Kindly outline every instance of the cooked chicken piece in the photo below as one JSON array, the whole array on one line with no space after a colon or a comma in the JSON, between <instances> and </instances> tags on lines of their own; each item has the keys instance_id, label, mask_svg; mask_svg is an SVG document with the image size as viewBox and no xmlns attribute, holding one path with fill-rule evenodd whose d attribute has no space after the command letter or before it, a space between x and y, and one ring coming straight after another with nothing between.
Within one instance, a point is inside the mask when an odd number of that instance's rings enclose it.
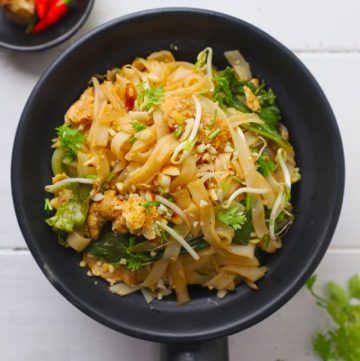
<instances>
[{"instance_id":1,"label":"cooked chicken piece","mask_svg":"<svg viewBox=\"0 0 360 361\"><path fill-rule=\"evenodd\" d=\"M91 122L93 119L94 97L94 91L92 87L88 87L81 96L79 100L74 103L69 109L65 115L65 121L68 123L84 123Z\"/></svg>"},{"instance_id":2,"label":"cooked chicken piece","mask_svg":"<svg viewBox=\"0 0 360 361\"><path fill-rule=\"evenodd\" d=\"M35 12L35 0L0 0L0 6L4 7L5 12L10 20L20 25L28 25L33 19Z\"/></svg>"}]
</instances>

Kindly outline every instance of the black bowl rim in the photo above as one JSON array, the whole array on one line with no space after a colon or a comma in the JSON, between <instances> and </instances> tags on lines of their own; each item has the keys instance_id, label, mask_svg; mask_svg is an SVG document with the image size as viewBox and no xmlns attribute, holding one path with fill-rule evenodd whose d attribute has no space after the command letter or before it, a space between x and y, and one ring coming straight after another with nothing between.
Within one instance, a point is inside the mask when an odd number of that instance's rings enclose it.
<instances>
[{"instance_id":1,"label":"black bowl rim","mask_svg":"<svg viewBox=\"0 0 360 361\"><path fill-rule=\"evenodd\" d=\"M11 50L23 52L32 52L39 51L51 48L67 40L73 35L83 26L85 22L88 18L93 8L95 0L90 0L78 22L72 27L67 31L56 38L48 42L39 45L29 46L25 46L15 45L9 44L3 41L0 41L0 47L2 47Z\"/></svg>"},{"instance_id":2,"label":"black bowl rim","mask_svg":"<svg viewBox=\"0 0 360 361\"><path fill-rule=\"evenodd\" d=\"M265 319L279 309L293 297L302 287L321 261L329 245L335 230L341 210L343 198L345 181L345 162L342 142L335 116L323 91L311 73L293 52L262 30L242 20L227 14L205 9L186 7L168 7L150 9L129 14L109 21L97 27L84 35L73 44L51 64L37 82L25 106L18 125L14 142L11 167L11 181L13 201L18 222L28 247L40 268L49 281L64 297L85 314L104 325L133 337L156 342L179 342L202 341L230 335L247 328ZM159 14L193 14L210 17L214 16L222 18L229 22L240 24L251 29L252 32L259 34L284 52L290 60L303 70L318 92L329 116L329 125L337 133L335 146L338 150L337 154L339 167L337 177L338 190L330 219L331 221L324 237L324 241L312 258L308 260L302 271L294 282L290 284L275 300L270 300L267 306L258 311L252 318L248 318L244 321L230 325L213 325L205 332L194 332L190 330L188 334L177 335L165 333L160 330L155 333L149 333L135 325L129 326L109 319L96 309L89 307L74 297L69 289L59 282L53 282L51 274L44 264L42 255L31 238L27 228L25 212L20 204L19 184L15 175L20 154L17 146L25 125L27 112L38 89L57 65L80 45L90 40L93 35L117 24Z\"/></svg>"}]
</instances>

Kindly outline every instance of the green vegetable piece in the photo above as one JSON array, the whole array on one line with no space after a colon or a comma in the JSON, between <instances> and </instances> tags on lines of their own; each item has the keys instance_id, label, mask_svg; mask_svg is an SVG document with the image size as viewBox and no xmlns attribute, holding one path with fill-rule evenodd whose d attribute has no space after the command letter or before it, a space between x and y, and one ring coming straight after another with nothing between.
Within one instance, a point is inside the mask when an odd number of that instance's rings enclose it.
<instances>
[{"instance_id":1,"label":"green vegetable piece","mask_svg":"<svg viewBox=\"0 0 360 361\"><path fill-rule=\"evenodd\" d=\"M131 271L135 271L153 262L156 259L148 254L136 254L131 251L131 248L140 237L129 237L129 235L124 235L116 234L111 231L103 232L98 241L92 242L87 249L86 253L93 256L99 260L105 262L115 265L119 265L122 259L127 260L126 265Z\"/></svg>"},{"instance_id":2,"label":"green vegetable piece","mask_svg":"<svg viewBox=\"0 0 360 361\"><path fill-rule=\"evenodd\" d=\"M274 171L275 167L275 165L269 157L269 156L263 154L262 153L258 159L257 158L258 169L261 174L265 176L265 177L269 175Z\"/></svg>"},{"instance_id":3,"label":"green vegetable piece","mask_svg":"<svg viewBox=\"0 0 360 361\"><path fill-rule=\"evenodd\" d=\"M335 302L337 302L341 304L347 304L349 301L349 295L347 291L337 284L336 283L331 281L331 282L328 283L328 291L331 299Z\"/></svg>"},{"instance_id":4,"label":"green vegetable piece","mask_svg":"<svg viewBox=\"0 0 360 361\"><path fill-rule=\"evenodd\" d=\"M142 130L146 129L146 126L143 124L139 122L133 122L131 123L133 128L134 128L136 132L142 131Z\"/></svg>"},{"instance_id":5,"label":"green vegetable piece","mask_svg":"<svg viewBox=\"0 0 360 361\"><path fill-rule=\"evenodd\" d=\"M238 230L242 228L242 226L246 221L246 217L245 212L241 211L239 207L236 206L231 208L222 210L217 214L217 220L220 222L230 226L235 230Z\"/></svg>"},{"instance_id":6,"label":"green vegetable piece","mask_svg":"<svg viewBox=\"0 0 360 361\"><path fill-rule=\"evenodd\" d=\"M70 163L76 160L76 156L77 152L81 147L84 142L84 135L78 129L74 129L67 125L63 125L55 129L57 130L58 138L61 146L65 153L63 161L66 163Z\"/></svg>"},{"instance_id":7,"label":"green vegetable piece","mask_svg":"<svg viewBox=\"0 0 360 361\"><path fill-rule=\"evenodd\" d=\"M143 97L142 106L146 111L150 110L152 107L160 105L163 97L164 95L164 90L163 86L158 86L160 87L154 87L149 89L145 89L143 93Z\"/></svg>"},{"instance_id":8,"label":"green vegetable piece","mask_svg":"<svg viewBox=\"0 0 360 361\"><path fill-rule=\"evenodd\" d=\"M348 286L350 294L351 297L360 300L360 279L359 275L355 275L351 277L348 282Z\"/></svg>"},{"instance_id":9,"label":"green vegetable piece","mask_svg":"<svg viewBox=\"0 0 360 361\"><path fill-rule=\"evenodd\" d=\"M251 233L253 232L252 220L251 215L251 211L246 210L244 214L245 214L246 220L242 225L240 229L235 230L234 235L232 242L237 244L244 245L248 245L249 242L251 237Z\"/></svg>"},{"instance_id":10,"label":"green vegetable piece","mask_svg":"<svg viewBox=\"0 0 360 361\"><path fill-rule=\"evenodd\" d=\"M180 124L178 127L177 125L175 132L173 134L174 138L176 138L176 139L180 137L182 131L182 127Z\"/></svg>"},{"instance_id":11,"label":"green vegetable piece","mask_svg":"<svg viewBox=\"0 0 360 361\"><path fill-rule=\"evenodd\" d=\"M221 131L221 129L220 128L216 128L215 130L210 133L207 137L209 137L207 138L211 140L214 139Z\"/></svg>"},{"instance_id":12,"label":"green vegetable piece","mask_svg":"<svg viewBox=\"0 0 360 361\"><path fill-rule=\"evenodd\" d=\"M49 198L46 198L44 204L44 210L47 212L49 212L53 210L53 207L52 206Z\"/></svg>"},{"instance_id":13,"label":"green vegetable piece","mask_svg":"<svg viewBox=\"0 0 360 361\"><path fill-rule=\"evenodd\" d=\"M138 139L134 136L132 137L128 140L130 144L134 144L137 140Z\"/></svg>"},{"instance_id":14,"label":"green vegetable piece","mask_svg":"<svg viewBox=\"0 0 360 361\"><path fill-rule=\"evenodd\" d=\"M313 274L306 282L306 287L309 291L313 291L314 285L317 279L317 275L315 274Z\"/></svg>"},{"instance_id":15,"label":"green vegetable piece","mask_svg":"<svg viewBox=\"0 0 360 361\"><path fill-rule=\"evenodd\" d=\"M154 202L146 202L140 205L142 206L146 209L149 210L151 206L152 207L158 207L160 204L160 202L156 201Z\"/></svg>"},{"instance_id":16,"label":"green vegetable piece","mask_svg":"<svg viewBox=\"0 0 360 361\"><path fill-rule=\"evenodd\" d=\"M315 338L313 342L313 347L314 351L318 353L321 357L323 361L327 361L333 359L334 355L331 351L331 340L322 334L320 332Z\"/></svg>"},{"instance_id":17,"label":"green vegetable piece","mask_svg":"<svg viewBox=\"0 0 360 361\"><path fill-rule=\"evenodd\" d=\"M292 146L285 140L284 140L276 130L266 123L261 124L255 123L248 123L242 125L245 129L250 130L257 134L261 135L276 142L279 146L283 147L286 151L292 150Z\"/></svg>"},{"instance_id":18,"label":"green vegetable piece","mask_svg":"<svg viewBox=\"0 0 360 361\"><path fill-rule=\"evenodd\" d=\"M56 212L55 215L47 219L46 218L46 223L53 228L55 232L60 233L68 233L72 232L76 228L81 226L84 224L89 207L90 193L91 188L87 185L77 184L72 184L67 188L70 188L72 192L72 197L65 203L60 206Z\"/></svg>"},{"instance_id":19,"label":"green vegetable piece","mask_svg":"<svg viewBox=\"0 0 360 361\"><path fill-rule=\"evenodd\" d=\"M329 282L327 289L327 297L321 297L314 292L315 276L312 276L307 283L307 287L311 293L317 300L317 304L327 311L334 322L334 326L326 332L317 334L313 341L313 348L321 357L324 361L332 360L355 361L360 360L360 304L352 301L357 295L359 284L359 276L355 275L349 279L347 291L335 282Z\"/></svg>"}]
</instances>

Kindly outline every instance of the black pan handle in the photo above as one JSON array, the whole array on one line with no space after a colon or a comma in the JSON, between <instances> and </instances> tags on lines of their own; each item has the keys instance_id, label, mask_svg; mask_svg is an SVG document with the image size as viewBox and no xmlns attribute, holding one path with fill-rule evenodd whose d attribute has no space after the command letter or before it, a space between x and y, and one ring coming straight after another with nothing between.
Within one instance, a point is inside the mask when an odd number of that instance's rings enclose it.
<instances>
[{"instance_id":1,"label":"black pan handle","mask_svg":"<svg viewBox=\"0 0 360 361\"><path fill-rule=\"evenodd\" d=\"M223 338L207 341L192 343L173 343L161 344L160 355L160 361L229 361L228 344L228 338Z\"/></svg>"}]
</instances>

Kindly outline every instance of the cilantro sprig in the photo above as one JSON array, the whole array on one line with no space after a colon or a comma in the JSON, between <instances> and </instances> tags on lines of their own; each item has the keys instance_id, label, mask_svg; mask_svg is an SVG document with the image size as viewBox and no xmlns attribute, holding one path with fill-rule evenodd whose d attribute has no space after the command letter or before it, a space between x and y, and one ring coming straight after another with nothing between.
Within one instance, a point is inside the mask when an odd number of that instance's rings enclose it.
<instances>
[{"instance_id":1,"label":"cilantro sprig","mask_svg":"<svg viewBox=\"0 0 360 361\"><path fill-rule=\"evenodd\" d=\"M164 96L164 87L162 86L157 86L159 87L154 87L146 89L143 89L143 91L138 93L138 97L137 100L141 108L147 111L156 106L160 105Z\"/></svg>"},{"instance_id":2,"label":"cilantro sprig","mask_svg":"<svg viewBox=\"0 0 360 361\"><path fill-rule=\"evenodd\" d=\"M261 154L259 158L257 160L258 169L261 174L265 176L265 177L269 175L274 171L275 167L275 165L271 159L267 155L263 154Z\"/></svg>"},{"instance_id":3,"label":"cilantro sprig","mask_svg":"<svg viewBox=\"0 0 360 361\"><path fill-rule=\"evenodd\" d=\"M67 125L62 125L56 129L60 145L63 149L65 153L64 159L65 163L70 163L76 160L77 153L81 146L84 142L84 135L78 129L74 129Z\"/></svg>"},{"instance_id":4,"label":"cilantro sprig","mask_svg":"<svg viewBox=\"0 0 360 361\"><path fill-rule=\"evenodd\" d=\"M332 329L322 333L318 333L313 340L313 348L315 352L319 354L323 361L337 360L350 361L355 361L360 360L360 276L355 275L350 278L346 289L334 282L327 283L326 296L321 296L315 292L314 288L316 281L316 275L314 275L307 281L306 286L309 291L315 298L319 306L326 310L332 320L334 325Z\"/></svg>"},{"instance_id":5,"label":"cilantro sprig","mask_svg":"<svg viewBox=\"0 0 360 361\"><path fill-rule=\"evenodd\" d=\"M236 206L233 207L228 209L220 210L217 215L217 220L220 222L230 226L235 230L240 230L246 221L246 216L244 212L240 210L240 208Z\"/></svg>"}]
</instances>

